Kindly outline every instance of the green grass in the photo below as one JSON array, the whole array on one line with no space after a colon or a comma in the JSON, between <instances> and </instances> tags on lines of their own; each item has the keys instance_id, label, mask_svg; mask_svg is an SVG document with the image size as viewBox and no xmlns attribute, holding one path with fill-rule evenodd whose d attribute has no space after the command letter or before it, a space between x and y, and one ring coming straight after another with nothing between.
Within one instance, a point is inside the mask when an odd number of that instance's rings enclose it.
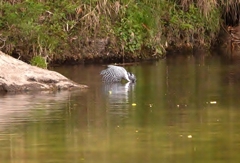
<instances>
[{"instance_id":1,"label":"green grass","mask_svg":"<svg viewBox=\"0 0 240 163\"><path fill-rule=\"evenodd\" d=\"M28 59L40 55L44 56L48 55L53 62L57 60L63 61L69 59L75 60L93 56L100 53L92 44L90 47L90 43L100 39L110 38L110 43L101 53L105 54L109 52L135 58L141 58L147 54L143 53L149 50L148 57L154 56L159 57L165 55L166 45L173 47L190 47L197 46L210 47L217 36L219 31L222 11L223 6L227 6L235 1L225 1L221 0L217 1L209 0L204 0L203 4L201 0L197 0L195 3L191 0L142 0L130 1L124 0L120 3L118 1L85 0L80 2L76 0L69 1L65 0L59 1L46 1L34 0L30 1L24 0L15 2L15 1L2 0L0 8L0 29L1 37L7 38L6 46L1 50L11 55L14 51L18 51L23 58Z\"/></svg>"},{"instance_id":2,"label":"green grass","mask_svg":"<svg viewBox=\"0 0 240 163\"><path fill-rule=\"evenodd\" d=\"M31 59L30 63L31 65L36 66L41 68L45 68L46 70L47 66L47 63L45 58L41 56L35 56Z\"/></svg>"}]
</instances>

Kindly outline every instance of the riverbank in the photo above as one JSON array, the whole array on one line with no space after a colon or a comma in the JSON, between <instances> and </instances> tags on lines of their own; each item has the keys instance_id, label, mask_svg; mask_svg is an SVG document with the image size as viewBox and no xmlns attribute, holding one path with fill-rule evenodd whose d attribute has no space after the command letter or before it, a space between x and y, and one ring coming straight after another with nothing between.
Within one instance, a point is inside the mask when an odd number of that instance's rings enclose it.
<instances>
[{"instance_id":1,"label":"riverbank","mask_svg":"<svg viewBox=\"0 0 240 163\"><path fill-rule=\"evenodd\" d=\"M164 58L168 50L176 49L195 49L200 47L202 49L209 49L216 44L220 29L220 22L230 22L229 15L229 10L237 12L235 4L238 2L230 1L227 3L220 1L206 1L199 0L194 3L190 0L172 1L166 0L161 1L155 0L150 2L145 0L137 1L117 1L113 2L107 1L87 1L80 3L74 0L70 2L65 0L56 2L40 1L36 0L32 1L21 0L19 1L3 1L0 11L0 15L3 19L0 20L0 50L16 58L35 65L39 64L37 58L41 57L51 64L70 64L88 62L128 62L150 60Z\"/></svg>"}]
</instances>

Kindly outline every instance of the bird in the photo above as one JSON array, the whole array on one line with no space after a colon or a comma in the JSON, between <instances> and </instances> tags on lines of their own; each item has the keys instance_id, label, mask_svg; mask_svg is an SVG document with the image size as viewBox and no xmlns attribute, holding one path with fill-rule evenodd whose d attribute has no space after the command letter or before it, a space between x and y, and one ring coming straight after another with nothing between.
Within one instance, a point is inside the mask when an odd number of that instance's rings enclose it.
<instances>
[{"instance_id":1,"label":"bird","mask_svg":"<svg viewBox=\"0 0 240 163\"><path fill-rule=\"evenodd\" d=\"M121 82L123 78L129 82L134 83L136 82L136 78L134 74L130 72L126 71L126 69L120 66L110 65L108 65L108 68L104 70L101 71L100 75L102 75L102 80L105 82L112 83Z\"/></svg>"}]
</instances>

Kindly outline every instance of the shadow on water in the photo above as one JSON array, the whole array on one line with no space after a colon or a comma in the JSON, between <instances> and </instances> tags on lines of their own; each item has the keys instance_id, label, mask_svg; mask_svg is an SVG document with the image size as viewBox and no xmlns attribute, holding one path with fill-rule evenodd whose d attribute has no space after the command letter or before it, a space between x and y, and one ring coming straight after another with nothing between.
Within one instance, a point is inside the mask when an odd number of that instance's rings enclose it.
<instances>
[{"instance_id":1,"label":"shadow on water","mask_svg":"<svg viewBox=\"0 0 240 163\"><path fill-rule=\"evenodd\" d=\"M109 163L136 162L140 163L153 162L220 162L238 162L240 158L239 154L240 118L239 105L240 85L239 76L240 65L236 62L232 62L219 55L189 56L191 55L181 56L177 55L158 62L149 62L126 67L127 70L133 72L137 77L137 84L125 83L106 84L102 83L99 73L106 67L98 65L86 65L59 67L53 68L76 82L88 85L89 89L84 92L79 91L51 93L44 93L24 95L8 95L0 96L0 105L1 109L0 118L0 162L65 162L99 162Z\"/></svg>"}]
</instances>

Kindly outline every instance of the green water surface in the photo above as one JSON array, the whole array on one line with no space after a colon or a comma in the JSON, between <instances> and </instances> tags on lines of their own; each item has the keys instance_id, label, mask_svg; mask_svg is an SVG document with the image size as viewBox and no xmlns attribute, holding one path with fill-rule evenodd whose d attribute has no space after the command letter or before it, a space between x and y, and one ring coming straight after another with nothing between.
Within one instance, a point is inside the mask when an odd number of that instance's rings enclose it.
<instances>
[{"instance_id":1,"label":"green water surface","mask_svg":"<svg viewBox=\"0 0 240 163\"><path fill-rule=\"evenodd\" d=\"M98 73L106 67L99 65L88 65L59 67L53 69L77 82L89 85L89 89L84 91L65 91L54 93L21 94L17 95L7 94L0 96L0 162L7 163L79 163L83 162L92 163L188 163L192 162L201 163L219 163L230 162L235 163L240 161L240 98L240 64L219 56L208 56L199 58L191 56L179 56L151 63L136 64L132 66L126 66L127 70L133 72L137 77L137 83L133 85L123 83L108 85L102 83Z\"/></svg>"}]
</instances>

